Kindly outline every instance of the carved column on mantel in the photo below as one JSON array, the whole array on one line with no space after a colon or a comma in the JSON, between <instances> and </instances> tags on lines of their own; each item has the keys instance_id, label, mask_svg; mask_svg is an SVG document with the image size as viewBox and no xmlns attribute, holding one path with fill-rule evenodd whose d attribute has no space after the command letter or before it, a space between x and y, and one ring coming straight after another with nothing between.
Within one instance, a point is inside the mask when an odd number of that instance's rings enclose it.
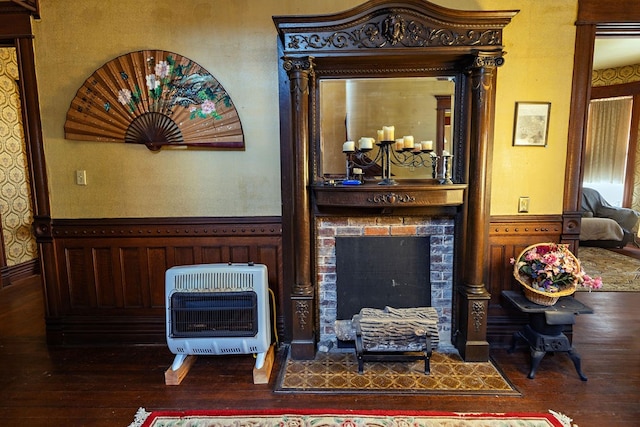
<instances>
[{"instance_id":1,"label":"carved column on mantel","mask_svg":"<svg viewBox=\"0 0 640 427\"><path fill-rule=\"evenodd\" d=\"M459 332L456 345L465 361L487 361L489 356L489 344L487 340L487 321L490 296L484 282L485 257L489 247L490 199L493 132L495 97L496 68L503 64L502 52L477 52L473 63L468 71L470 75L471 105L469 167L468 211L463 274L463 284L459 290L461 296L459 300L460 318Z\"/></svg>"},{"instance_id":2,"label":"carved column on mantel","mask_svg":"<svg viewBox=\"0 0 640 427\"><path fill-rule=\"evenodd\" d=\"M294 211L293 215L294 257L294 281L291 293L291 306L293 318L291 349L291 356L296 359L311 359L315 357L314 311L314 288L311 276L311 257L313 252L311 246L311 221L308 186L309 180L309 90L310 77L313 73L313 57L309 56L299 57L284 57L283 59L283 66L288 75L291 95L292 133L291 137L293 158L293 203Z\"/></svg>"}]
</instances>

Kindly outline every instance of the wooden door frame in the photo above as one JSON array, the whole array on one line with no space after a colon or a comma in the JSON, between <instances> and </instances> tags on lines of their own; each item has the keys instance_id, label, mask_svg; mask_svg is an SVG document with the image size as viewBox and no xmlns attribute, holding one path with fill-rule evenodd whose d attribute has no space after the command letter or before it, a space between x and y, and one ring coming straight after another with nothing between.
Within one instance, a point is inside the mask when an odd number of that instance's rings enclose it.
<instances>
[{"instance_id":1,"label":"wooden door frame","mask_svg":"<svg viewBox=\"0 0 640 427\"><path fill-rule=\"evenodd\" d=\"M614 2L603 2L599 0L579 0L577 17L573 77L565 175L565 191L563 205L564 226L563 239L577 249L580 226L580 215L584 162L584 147L586 139L587 114L591 95L591 85L595 39L597 35L620 36L631 35L640 36L640 10L637 6L637 0L621 0Z\"/></svg>"},{"instance_id":2,"label":"wooden door frame","mask_svg":"<svg viewBox=\"0 0 640 427\"><path fill-rule=\"evenodd\" d=\"M48 185L46 171L36 73L33 39L34 37L31 24L32 16L38 17L38 11L27 8L22 4L18 4L14 2L0 2L0 43L7 46L15 47L16 51L19 74L18 87L21 106L23 129L26 148L27 164L34 221L34 231L37 236L37 228L50 229L51 220ZM51 250L39 242L39 262L44 281L55 272L55 259ZM47 265L48 274L44 273Z\"/></svg>"}]
</instances>

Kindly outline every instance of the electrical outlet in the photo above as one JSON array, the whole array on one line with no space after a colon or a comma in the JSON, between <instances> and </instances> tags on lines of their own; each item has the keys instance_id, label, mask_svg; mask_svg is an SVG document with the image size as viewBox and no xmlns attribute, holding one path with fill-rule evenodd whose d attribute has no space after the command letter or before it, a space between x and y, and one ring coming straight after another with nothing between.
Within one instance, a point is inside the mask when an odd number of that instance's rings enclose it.
<instances>
[{"instance_id":1,"label":"electrical outlet","mask_svg":"<svg viewBox=\"0 0 640 427\"><path fill-rule=\"evenodd\" d=\"M520 197L519 199L518 212L521 213L525 213L529 212L529 197Z\"/></svg>"},{"instance_id":2,"label":"electrical outlet","mask_svg":"<svg viewBox=\"0 0 640 427\"><path fill-rule=\"evenodd\" d=\"M76 170L76 184L84 186L87 185L87 181L86 170Z\"/></svg>"}]
</instances>

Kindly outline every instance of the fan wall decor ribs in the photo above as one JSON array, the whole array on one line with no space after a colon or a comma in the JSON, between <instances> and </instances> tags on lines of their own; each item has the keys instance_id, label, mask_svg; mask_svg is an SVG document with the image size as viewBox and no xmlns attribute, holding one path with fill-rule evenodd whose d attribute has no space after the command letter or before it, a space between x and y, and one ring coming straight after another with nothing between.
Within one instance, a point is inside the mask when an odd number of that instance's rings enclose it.
<instances>
[{"instance_id":1,"label":"fan wall decor ribs","mask_svg":"<svg viewBox=\"0 0 640 427\"><path fill-rule=\"evenodd\" d=\"M160 50L144 50L129 53L111 60L95 71L78 90L69 108L64 128L66 139L88 141L133 143L142 144L155 151L165 146L193 146L226 149L245 149L241 121L229 95L218 81L207 71L192 60L177 54Z\"/></svg>"}]
</instances>

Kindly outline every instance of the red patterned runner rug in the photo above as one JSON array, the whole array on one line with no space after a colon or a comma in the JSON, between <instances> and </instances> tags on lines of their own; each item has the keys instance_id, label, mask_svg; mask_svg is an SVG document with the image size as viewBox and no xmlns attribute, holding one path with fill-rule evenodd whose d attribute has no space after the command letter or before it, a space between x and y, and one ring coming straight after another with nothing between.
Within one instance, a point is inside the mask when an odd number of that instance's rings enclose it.
<instances>
[{"instance_id":1,"label":"red patterned runner rug","mask_svg":"<svg viewBox=\"0 0 640 427\"><path fill-rule=\"evenodd\" d=\"M255 427L403 427L505 427L509 426L528 427L578 427L571 424L571 419L564 415L553 411L546 413L469 413L422 411L408 411L326 410L264 410L246 411L224 410L176 411L158 411L148 412L141 407L135 415L135 421L128 427L175 427L179 426L202 427L250 426Z\"/></svg>"}]
</instances>

